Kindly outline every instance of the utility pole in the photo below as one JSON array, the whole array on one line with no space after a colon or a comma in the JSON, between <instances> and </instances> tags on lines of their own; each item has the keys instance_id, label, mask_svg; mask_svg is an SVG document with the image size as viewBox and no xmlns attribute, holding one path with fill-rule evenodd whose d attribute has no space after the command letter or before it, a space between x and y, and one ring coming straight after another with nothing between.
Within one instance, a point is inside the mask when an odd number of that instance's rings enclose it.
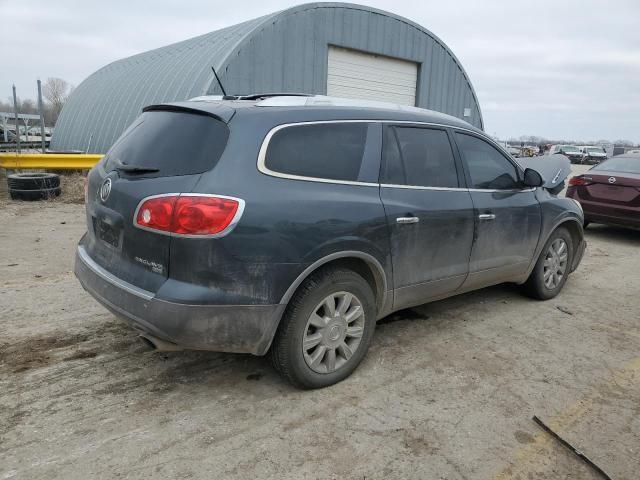
<instances>
[{"instance_id":1,"label":"utility pole","mask_svg":"<svg viewBox=\"0 0 640 480\"><path fill-rule=\"evenodd\" d=\"M37 80L38 100L38 107L40 119L41 141L41 145L42 153L45 153L45 129L44 114L42 97L41 80L39 79Z\"/></svg>"},{"instance_id":2,"label":"utility pole","mask_svg":"<svg viewBox=\"0 0 640 480\"><path fill-rule=\"evenodd\" d=\"M12 88L13 90L14 111L15 117L16 134L17 148L17 152L21 154L20 134L18 113L18 108L15 83Z\"/></svg>"}]
</instances>

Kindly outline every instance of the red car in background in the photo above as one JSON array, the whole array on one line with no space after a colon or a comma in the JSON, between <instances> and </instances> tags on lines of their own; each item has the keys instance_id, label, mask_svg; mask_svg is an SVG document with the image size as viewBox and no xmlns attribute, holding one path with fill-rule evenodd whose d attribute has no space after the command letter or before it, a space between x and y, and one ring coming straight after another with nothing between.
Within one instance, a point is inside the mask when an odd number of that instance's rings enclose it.
<instances>
[{"instance_id":1,"label":"red car in background","mask_svg":"<svg viewBox=\"0 0 640 480\"><path fill-rule=\"evenodd\" d=\"M640 228L640 154L623 154L609 159L595 166L585 173L571 178L567 190L566 196L579 202L583 209L586 227L590 222Z\"/></svg>"}]
</instances>

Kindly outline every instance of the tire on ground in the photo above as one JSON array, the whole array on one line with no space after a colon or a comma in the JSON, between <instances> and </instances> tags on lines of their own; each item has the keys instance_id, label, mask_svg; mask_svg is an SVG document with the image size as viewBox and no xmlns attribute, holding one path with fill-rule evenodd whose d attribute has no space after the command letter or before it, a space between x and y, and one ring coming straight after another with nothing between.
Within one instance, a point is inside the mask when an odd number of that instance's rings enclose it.
<instances>
[{"instance_id":1,"label":"tire on ground","mask_svg":"<svg viewBox=\"0 0 640 480\"><path fill-rule=\"evenodd\" d=\"M296 387L308 389L325 387L340 382L353 372L364 357L368 349L375 329L376 319L376 304L374 294L368 282L358 274L350 270L341 268L325 268L313 273L298 289L288 305L279 326L269 353L275 369L286 379ZM306 361L303 347L305 335L308 331L311 315L317 312L324 299L333 293L347 292L353 295L361 305L364 316L363 329L359 344L348 360L344 354L340 358L342 365L331 373L319 373L311 368ZM335 351L337 356L343 351L339 347Z\"/></svg>"},{"instance_id":2,"label":"tire on ground","mask_svg":"<svg viewBox=\"0 0 640 480\"><path fill-rule=\"evenodd\" d=\"M59 175L48 173L19 173L17 174L11 174L7 177L9 193L12 199L29 201L47 199L59 196L61 192Z\"/></svg>"},{"instance_id":3,"label":"tire on ground","mask_svg":"<svg viewBox=\"0 0 640 480\"><path fill-rule=\"evenodd\" d=\"M568 277L574 257L574 247L571 235L567 229L563 227L559 227L550 235L541 252L534 268L524 285L524 292L530 297L542 300L547 300L555 297L562 289ZM550 254L550 247L558 239L563 239L567 247L567 254L565 271L560 280L553 288L549 288L545 283L545 262Z\"/></svg>"}]
</instances>

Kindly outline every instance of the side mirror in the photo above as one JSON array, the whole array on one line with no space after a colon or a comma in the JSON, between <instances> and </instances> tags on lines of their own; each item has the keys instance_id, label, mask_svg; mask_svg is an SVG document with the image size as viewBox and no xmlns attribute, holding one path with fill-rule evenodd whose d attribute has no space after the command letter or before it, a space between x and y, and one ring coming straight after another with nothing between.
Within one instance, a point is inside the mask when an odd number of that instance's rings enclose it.
<instances>
[{"instance_id":1,"label":"side mirror","mask_svg":"<svg viewBox=\"0 0 640 480\"><path fill-rule=\"evenodd\" d=\"M539 187L543 185L544 181L541 175L537 171L530 168L525 168L524 175L523 184L528 187Z\"/></svg>"}]
</instances>

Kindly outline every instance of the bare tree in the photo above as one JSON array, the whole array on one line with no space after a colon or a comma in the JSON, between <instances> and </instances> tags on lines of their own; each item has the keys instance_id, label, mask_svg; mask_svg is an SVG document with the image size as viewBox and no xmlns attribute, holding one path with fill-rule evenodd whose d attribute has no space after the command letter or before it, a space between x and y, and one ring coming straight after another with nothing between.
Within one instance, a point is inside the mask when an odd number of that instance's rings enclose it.
<instances>
[{"instance_id":1,"label":"bare tree","mask_svg":"<svg viewBox=\"0 0 640 480\"><path fill-rule=\"evenodd\" d=\"M51 105L55 122L72 90L73 90L73 86L63 79L55 77L49 77L43 84L43 94L46 99Z\"/></svg>"}]
</instances>

